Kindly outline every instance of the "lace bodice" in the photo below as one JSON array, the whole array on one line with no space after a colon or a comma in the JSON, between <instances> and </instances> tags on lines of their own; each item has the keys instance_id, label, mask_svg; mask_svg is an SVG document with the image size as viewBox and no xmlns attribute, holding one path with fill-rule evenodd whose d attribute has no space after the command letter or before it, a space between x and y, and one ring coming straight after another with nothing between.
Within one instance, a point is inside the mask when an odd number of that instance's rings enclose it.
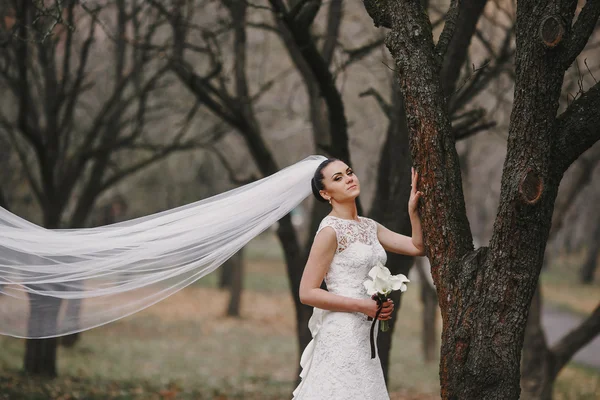
<instances>
[{"instance_id":1,"label":"lace bodice","mask_svg":"<svg viewBox=\"0 0 600 400\"><path fill-rule=\"evenodd\" d=\"M338 244L335 254L325 278L327 288L330 292L354 298L366 297L366 291L363 285L369 271L378 261L385 265L387 257L385 251L379 242L377 236L377 223L371 219L359 216L359 221L343 219L327 215L322 221L316 233L327 227L331 227L335 231Z\"/></svg>"},{"instance_id":2,"label":"lace bodice","mask_svg":"<svg viewBox=\"0 0 600 400\"><path fill-rule=\"evenodd\" d=\"M300 384L294 392L294 400L346 400L350 399L373 400L389 400L379 357L371 359L369 337L371 324L365 315L359 312L336 312L314 308L313 314L309 322L309 326L313 339L303 352L300 363L302 368ZM363 283L368 277L368 272L379 261L385 265L386 254L377 237L377 225L375 221L362 217L357 221L328 216L322 220L317 233L329 226L336 232L338 246L325 277L328 291L342 296L354 298L369 298ZM379 332L376 326L375 335Z\"/></svg>"}]
</instances>

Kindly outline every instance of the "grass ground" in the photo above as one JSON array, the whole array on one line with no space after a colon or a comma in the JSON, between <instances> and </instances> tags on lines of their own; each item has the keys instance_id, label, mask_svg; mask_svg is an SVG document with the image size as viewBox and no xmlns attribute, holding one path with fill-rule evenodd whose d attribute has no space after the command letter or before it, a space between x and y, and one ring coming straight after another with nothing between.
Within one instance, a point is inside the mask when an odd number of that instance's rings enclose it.
<instances>
[{"instance_id":1,"label":"grass ground","mask_svg":"<svg viewBox=\"0 0 600 400\"><path fill-rule=\"evenodd\" d=\"M208 277L144 311L114 323L83 333L81 341L72 349L59 348L59 378L52 381L30 379L20 374L24 347L22 340L0 336L0 399L182 399L288 399L296 377L297 355L293 309L284 268L275 245L259 242L246 253L249 257L240 319L224 317L228 296L226 292L216 289L216 274ZM415 287L408 290L403 301L399 327L395 334L390 373L390 389L392 399L430 400L439 398L438 361L428 364L423 363L420 348L420 302ZM600 373L571 364L560 375L555 392L556 400L593 399L600 391Z\"/></svg>"},{"instance_id":2,"label":"grass ground","mask_svg":"<svg viewBox=\"0 0 600 400\"><path fill-rule=\"evenodd\" d=\"M542 288L542 295L545 303L557 308L575 313L585 317L591 313L597 306L600 301L600 269L596 271L596 278L592 284L580 284L579 277L580 268L584 261L585 254L583 253L568 256L564 255L555 257L547 270L543 271L541 276Z\"/></svg>"}]
</instances>

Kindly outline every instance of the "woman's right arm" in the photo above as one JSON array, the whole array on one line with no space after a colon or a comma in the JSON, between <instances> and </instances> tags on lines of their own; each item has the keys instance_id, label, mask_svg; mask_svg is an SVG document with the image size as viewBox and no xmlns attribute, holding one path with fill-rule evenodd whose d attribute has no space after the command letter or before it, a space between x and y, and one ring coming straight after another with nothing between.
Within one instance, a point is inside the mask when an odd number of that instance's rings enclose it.
<instances>
[{"instance_id":1,"label":"woman's right arm","mask_svg":"<svg viewBox=\"0 0 600 400\"><path fill-rule=\"evenodd\" d=\"M314 240L302 278L299 291L300 299L302 303L325 310L347 312L360 312L372 317L376 316L377 308L377 301L370 299L358 299L350 298L334 294L320 288L321 284L328 269L333 259L337 246L337 241L335 231L330 227L326 227L317 234ZM390 302L386 302L378 319L383 320L389 319L394 305Z\"/></svg>"}]
</instances>

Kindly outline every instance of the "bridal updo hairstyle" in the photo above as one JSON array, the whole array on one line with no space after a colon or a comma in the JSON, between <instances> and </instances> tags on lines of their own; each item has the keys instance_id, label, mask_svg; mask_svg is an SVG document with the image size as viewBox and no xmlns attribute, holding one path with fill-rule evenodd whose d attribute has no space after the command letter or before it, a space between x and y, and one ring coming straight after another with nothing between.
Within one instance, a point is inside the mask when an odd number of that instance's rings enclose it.
<instances>
[{"instance_id":1,"label":"bridal updo hairstyle","mask_svg":"<svg viewBox=\"0 0 600 400\"><path fill-rule=\"evenodd\" d=\"M337 158L328 158L321 163L317 168L311 181L311 185L313 194L318 201L327 203L327 201L320 193L320 191L325 189L323 182L324 177L322 172L324 168L332 162L337 161Z\"/></svg>"}]
</instances>

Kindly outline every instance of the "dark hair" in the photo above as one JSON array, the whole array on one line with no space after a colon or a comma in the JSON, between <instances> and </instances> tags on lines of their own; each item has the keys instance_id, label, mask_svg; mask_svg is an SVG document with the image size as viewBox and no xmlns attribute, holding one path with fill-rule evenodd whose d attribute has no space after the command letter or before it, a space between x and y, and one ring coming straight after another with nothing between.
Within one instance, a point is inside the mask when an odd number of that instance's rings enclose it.
<instances>
[{"instance_id":1,"label":"dark hair","mask_svg":"<svg viewBox=\"0 0 600 400\"><path fill-rule=\"evenodd\" d=\"M320 191L325 189L323 182L324 177L322 172L325 167L331 163L338 160L335 158L328 158L321 163L317 168L311 181L311 185L313 194L318 201L323 202L327 202L327 200L320 195Z\"/></svg>"}]
</instances>

